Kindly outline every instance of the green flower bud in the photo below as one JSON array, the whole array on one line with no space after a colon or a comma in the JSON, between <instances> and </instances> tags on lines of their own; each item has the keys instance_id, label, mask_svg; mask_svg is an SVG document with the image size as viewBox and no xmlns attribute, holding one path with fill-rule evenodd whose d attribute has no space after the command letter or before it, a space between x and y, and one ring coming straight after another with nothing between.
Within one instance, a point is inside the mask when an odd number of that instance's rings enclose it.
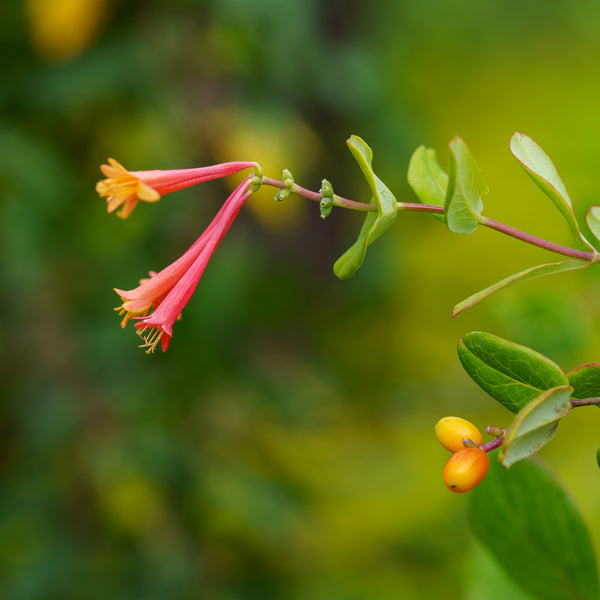
<instances>
[{"instance_id":1,"label":"green flower bud","mask_svg":"<svg viewBox=\"0 0 600 600\"><path fill-rule=\"evenodd\" d=\"M325 219L331 214L333 206L333 202L332 198L325 197L319 202L321 218Z\"/></svg>"},{"instance_id":2,"label":"green flower bud","mask_svg":"<svg viewBox=\"0 0 600 600\"><path fill-rule=\"evenodd\" d=\"M291 192L288 188L283 188L285 189L279 189L274 198L274 200L278 202L286 200L289 196L290 196Z\"/></svg>"}]
</instances>

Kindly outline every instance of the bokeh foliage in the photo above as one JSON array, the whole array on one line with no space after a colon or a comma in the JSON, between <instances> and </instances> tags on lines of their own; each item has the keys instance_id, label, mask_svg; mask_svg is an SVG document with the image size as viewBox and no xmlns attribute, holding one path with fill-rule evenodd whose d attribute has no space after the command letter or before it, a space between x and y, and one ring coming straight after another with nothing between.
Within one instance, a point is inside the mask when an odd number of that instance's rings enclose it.
<instances>
[{"instance_id":1,"label":"bokeh foliage","mask_svg":"<svg viewBox=\"0 0 600 600\"><path fill-rule=\"evenodd\" d=\"M119 330L112 287L131 288L150 270L165 267L199 235L229 191L216 181L139 208L127 223L108 215L93 190L99 164L111 155L131 169L186 167L227 160L258 160L272 177L289 167L298 183L316 190L326 176L340 195L363 200L370 193L343 141L354 132L374 148L378 174L399 200L413 200L405 178L410 154L419 145L436 148L441 165L447 166L447 141L457 134L467 141L490 186L486 215L566 245L569 237L560 217L514 163L507 146L512 130L525 131L542 144L559 168L579 217L597 198L600 122L597 109L600 6L591 1L473 2L209 0L131 1L24 0L1 3L2 82L0 86L0 278L1 291L0 596L15 599L174 598L319 600L480 597L484 572L506 598L522 598L469 537L462 498L450 497L440 481L444 455L431 430L440 415L459 413L480 425L503 425L506 415L460 371L455 342L470 329L487 330L532 347L570 368L600 356L597 273L570 273L509 290L451 321L450 308L459 300L507 274L548 259L547 254L487 231L455 237L428 215L403 214L371 250L355 279L339 282L331 266L357 233L361 216L336 211L323 223L316 205L294 198L276 206L267 193L252 199L216 253L165 354L148 357L136 348L135 334ZM595 463L599 411L571 417L543 454L566 481L600 542L599 485Z\"/></svg>"}]
</instances>

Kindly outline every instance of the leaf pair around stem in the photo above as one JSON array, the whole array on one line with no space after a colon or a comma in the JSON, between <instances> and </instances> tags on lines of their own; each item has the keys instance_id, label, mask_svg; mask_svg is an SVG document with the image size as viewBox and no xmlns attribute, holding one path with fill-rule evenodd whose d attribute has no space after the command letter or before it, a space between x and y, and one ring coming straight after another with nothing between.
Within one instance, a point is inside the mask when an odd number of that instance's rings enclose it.
<instances>
[{"instance_id":1,"label":"leaf pair around stem","mask_svg":"<svg viewBox=\"0 0 600 600\"><path fill-rule=\"evenodd\" d=\"M456 233L471 233L481 224L498 228L498 224L482 215L483 209L482 196L489 191L482 174L463 140L456 138L450 142L450 161L448 175L439 165L435 151L421 146L414 153L409 164L408 181L422 203L444 207L444 215L434 215L444 222L450 230ZM571 201L565 186L550 158L537 143L525 134L516 132L511 138L510 147L512 153L535 184L550 198L566 221L579 254L584 256L588 253L590 260L572 259L539 265L513 274L474 294L454 307L453 317L495 292L521 282L547 275L586 267L598 260L599 256L594 248L582 234L574 214ZM596 238L600 239L600 207L592 207L585 218L588 226Z\"/></svg>"},{"instance_id":2,"label":"leaf pair around stem","mask_svg":"<svg viewBox=\"0 0 600 600\"><path fill-rule=\"evenodd\" d=\"M481 196L485 195L489 189L478 166L473 159L465 142L457 137L450 144L450 170L448 176L437 163L434 151L420 147L411 161L412 171L419 170L420 176L413 181L420 193L420 197L427 197L432 204L445 207L444 213L441 217L454 233L469 233L475 230L480 219L483 206ZM347 142L349 148L363 172L372 193L371 203L376 204L377 210L368 212L364 221L357 240L335 263L334 272L341 279L348 279L358 270L364 259L367 247L381 235L392 223L398 213L398 203L388 187L375 175L372 165L372 150L359 136L352 136ZM409 182L411 179L411 168L409 168Z\"/></svg>"},{"instance_id":3,"label":"leaf pair around stem","mask_svg":"<svg viewBox=\"0 0 600 600\"><path fill-rule=\"evenodd\" d=\"M458 342L459 359L467 373L482 389L516 415L515 419L506 432L500 451L499 460L507 468L516 462L532 455L548 443L555 435L560 421L580 400L600 397L600 363L587 363L566 374L550 359L531 349L484 332L471 332Z\"/></svg>"},{"instance_id":4,"label":"leaf pair around stem","mask_svg":"<svg viewBox=\"0 0 600 600\"><path fill-rule=\"evenodd\" d=\"M376 204L377 210L368 212L363 223L357 241L334 263L334 273L341 279L347 279L353 276L364 260L367 248L372 243L389 227L394 220L398 211L396 199L390 190L377 176L373 171L372 162L373 153L370 147L360 137L352 135L347 141L347 145L358 163L366 179L372 194L371 203Z\"/></svg>"}]
</instances>

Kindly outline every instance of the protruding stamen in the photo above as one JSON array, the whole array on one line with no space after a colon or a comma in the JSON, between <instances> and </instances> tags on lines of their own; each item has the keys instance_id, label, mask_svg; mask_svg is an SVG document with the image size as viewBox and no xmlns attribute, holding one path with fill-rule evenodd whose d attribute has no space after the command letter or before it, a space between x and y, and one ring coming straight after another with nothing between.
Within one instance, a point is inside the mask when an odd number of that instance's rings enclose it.
<instances>
[{"instance_id":1,"label":"protruding stamen","mask_svg":"<svg viewBox=\"0 0 600 600\"><path fill-rule=\"evenodd\" d=\"M138 328L137 332L138 336L144 340L144 344L143 344L138 347L143 348L147 348L146 353L149 354L153 353L155 349L162 337L163 333L163 328L153 327L151 328Z\"/></svg>"}]
</instances>

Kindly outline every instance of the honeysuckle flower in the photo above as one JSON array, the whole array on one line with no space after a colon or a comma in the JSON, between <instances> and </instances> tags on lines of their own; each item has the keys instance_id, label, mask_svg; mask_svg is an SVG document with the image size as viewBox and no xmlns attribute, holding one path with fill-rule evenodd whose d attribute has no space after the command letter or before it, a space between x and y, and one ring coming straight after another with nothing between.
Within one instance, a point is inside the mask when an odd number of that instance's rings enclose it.
<instances>
[{"instance_id":1,"label":"honeysuckle flower","mask_svg":"<svg viewBox=\"0 0 600 600\"><path fill-rule=\"evenodd\" d=\"M124 303L116 309L125 315L121 324L123 328L132 317L136 322L134 326L144 341L142 345L148 353L153 352L160 340L163 352L167 350L172 334L173 325L194 292L203 273L212 255L238 214L242 206L252 193L253 178L249 175L231 194L205 231L181 257L158 273L151 273L149 278L141 281L137 288L127 291L116 289ZM148 314L153 307L153 312Z\"/></svg>"},{"instance_id":2,"label":"honeysuckle flower","mask_svg":"<svg viewBox=\"0 0 600 600\"><path fill-rule=\"evenodd\" d=\"M107 211L111 213L120 208L116 215L122 218L127 218L131 213L139 201L152 203L158 201L162 195L207 181L227 176L251 167L258 167L257 163L241 161L224 163L206 167L186 169L166 170L129 171L114 159L108 158L108 163L99 166L106 179L99 181L96 186L96 190L99 195L107 199Z\"/></svg>"}]
</instances>

